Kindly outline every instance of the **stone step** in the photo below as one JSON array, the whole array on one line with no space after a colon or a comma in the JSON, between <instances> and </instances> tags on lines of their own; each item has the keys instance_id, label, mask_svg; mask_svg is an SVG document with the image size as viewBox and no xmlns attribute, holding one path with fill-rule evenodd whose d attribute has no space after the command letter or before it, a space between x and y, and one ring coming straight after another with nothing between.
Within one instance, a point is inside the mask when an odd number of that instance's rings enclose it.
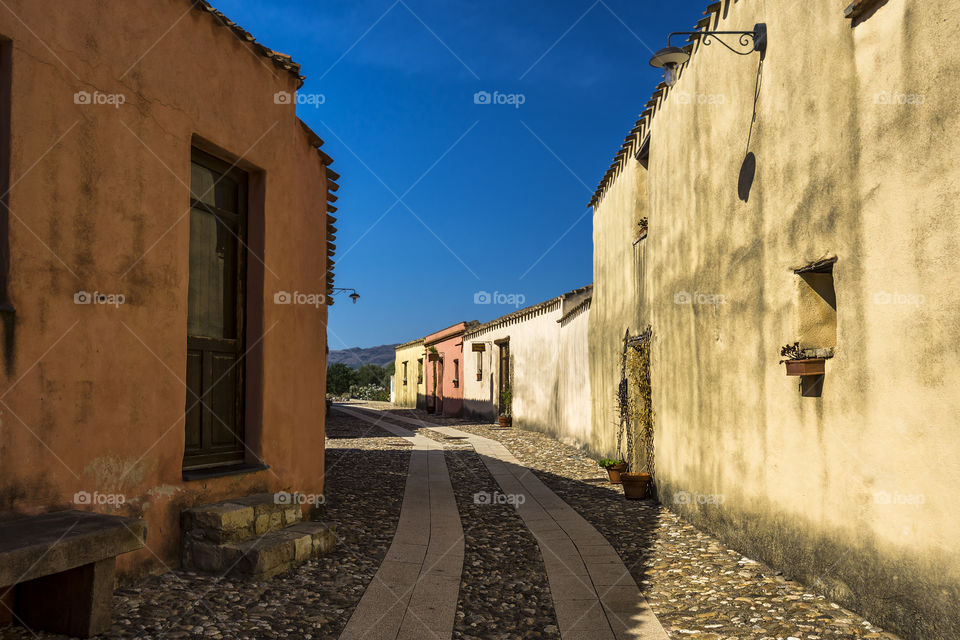
<instances>
[{"instance_id":1,"label":"stone step","mask_svg":"<svg viewBox=\"0 0 960 640\"><path fill-rule=\"evenodd\" d=\"M268 578L299 565L312 558L331 551L336 545L335 534L328 526L314 522L301 522L279 530L271 530L262 535L239 542L215 543L199 539L184 538L182 560L185 568L231 576L245 576L257 578Z\"/></svg>"},{"instance_id":2,"label":"stone step","mask_svg":"<svg viewBox=\"0 0 960 640\"><path fill-rule=\"evenodd\" d=\"M262 493L232 499L188 509L182 513L181 528L183 538L216 544L235 543L261 536L272 531L276 531L297 523L303 520L301 506L283 498L289 494Z\"/></svg>"}]
</instances>

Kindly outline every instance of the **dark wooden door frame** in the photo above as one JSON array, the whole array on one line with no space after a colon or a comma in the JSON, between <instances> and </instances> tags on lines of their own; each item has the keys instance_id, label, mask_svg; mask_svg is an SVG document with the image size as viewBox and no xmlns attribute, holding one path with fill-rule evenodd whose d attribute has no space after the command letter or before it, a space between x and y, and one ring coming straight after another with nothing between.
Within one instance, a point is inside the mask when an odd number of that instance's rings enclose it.
<instances>
[{"instance_id":1,"label":"dark wooden door frame","mask_svg":"<svg viewBox=\"0 0 960 640\"><path fill-rule=\"evenodd\" d=\"M230 211L198 200L190 195L191 212L200 211L214 216L220 233L232 234L237 243L235 261L234 300L232 338L187 335L188 365L186 404L186 429L190 429L191 412L200 412L200 446L191 448L189 436L186 442L183 466L185 470L242 463L245 458L245 377L244 355L246 344L247 218L248 208L248 174L226 162L194 148L192 152L191 162L213 171L238 184L236 210ZM233 394L233 424L229 424L219 416L215 415L213 407L217 405L212 396L211 391ZM233 435L232 442L217 445L213 443L214 429L220 425ZM216 375L214 358L232 357L233 361L222 374ZM194 371L190 359L200 356L199 372ZM233 376L234 383L226 390L219 384Z\"/></svg>"},{"instance_id":2,"label":"dark wooden door frame","mask_svg":"<svg viewBox=\"0 0 960 640\"><path fill-rule=\"evenodd\" d=\"M498 367L498 388L496 401L497 411L498 415L502 415L505 409L503 405L502 395L505 388L509 386L510 353L509 338L494 342L499 347L498 358L499 362Z\"/></svg>"},{"instance_id":3,"label":"dark wooden door frame","mask_svg":"<svg viewBox=\"0 0 960 640\"><path fill-rule=\"evenodd\" d=\"M443 381L444 369L444 361L442 355L437 362L437 385L438 393L436 399L436 413L442 414L443 401L444 397Z\"/></svg>"}]
</instances>

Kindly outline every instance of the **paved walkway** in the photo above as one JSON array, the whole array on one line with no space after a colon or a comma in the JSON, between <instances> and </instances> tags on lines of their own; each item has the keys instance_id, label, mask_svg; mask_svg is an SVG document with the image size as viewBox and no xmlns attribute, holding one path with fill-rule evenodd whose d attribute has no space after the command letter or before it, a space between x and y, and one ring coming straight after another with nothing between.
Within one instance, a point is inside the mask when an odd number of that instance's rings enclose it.
<instances>
[{"instance_id":1,"label":"paved walkway","mask_svg":"<svg viewBox=\"0 0 960 640\"><path fill-rule=\"evenodd\" d=\"M434 440L354 410L337 407L343 413L377 424L380 428L407 439L413 446L400 516L395 536L384 560L364 594L341 636L343 640L364 639L416 640L452 637L464 552L463 532L441 445Z\"/></svg>"},{"instance_id":2,"label":"paved walkway","mask_svg":"<svg viewBox=\"0 0 960 640\"><path fill-rule=\"evenodd\" d=\"M499 442L449 427L438 426L415 419L366 409L350 410L337 407L351 415L391 430L398 427L386 427L386 420L401 422L432 430L445 436L463 439L472 444L505 495L523 498L517 509L525 524L537 540L547 573L561 635L564 640L665 640L668 636L650 609L631 575L612 546L594 527L547 487ZM407 509L406 496L401 521Z\"/></svg>"}]
</instances>

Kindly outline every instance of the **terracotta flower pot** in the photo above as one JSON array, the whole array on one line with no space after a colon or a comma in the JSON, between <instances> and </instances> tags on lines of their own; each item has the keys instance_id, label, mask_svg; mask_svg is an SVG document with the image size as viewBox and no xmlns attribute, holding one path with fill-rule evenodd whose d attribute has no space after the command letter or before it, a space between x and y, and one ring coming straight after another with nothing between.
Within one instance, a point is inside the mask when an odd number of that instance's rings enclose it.
<instances>
[{"instance_id":1,"label":"terracotta flower pot","mask_svg":"<svg viewBox=\"0 0 960 640\"><path fill-rule=\"evenodd\" d=\"M785 362L786 366L786 375L791 376L820 375L825 375L825 359L821 358L814 358L812 359L803 359L789 360Z\"/></svg>"},{"instance_id":2,"label":"terracotta flower pot","mask_svg":"<svg viewBox=\"0 0 960 640\"><path fill-rule=\"evenodd\" d=\"M621 474L625 471L627 467L626 463L621 463L616 465L606 468L609 478L610 484L621 484Z\"/></svg>"},{"instance_id":3,"label":"terracotta flower pot","mask_svg":"<svg viewBox=\"0 0 960 640\"><path fill-rule=\"evenodd\" d=\"M626 499L641 499L645 497L651 480L650 474L642 473L621 473L620 477Z\"/></svg>"},{"instance_id":4,"label":"terracotta flower pot","mask_svg":"<svg viewBox=\"0 0 960 640\"><path fill-rule=\"evenodd\" d=\"M512 424L512 416L498 416L498 422L501 427L510 427Z\"/></svg>"}]
</instances>

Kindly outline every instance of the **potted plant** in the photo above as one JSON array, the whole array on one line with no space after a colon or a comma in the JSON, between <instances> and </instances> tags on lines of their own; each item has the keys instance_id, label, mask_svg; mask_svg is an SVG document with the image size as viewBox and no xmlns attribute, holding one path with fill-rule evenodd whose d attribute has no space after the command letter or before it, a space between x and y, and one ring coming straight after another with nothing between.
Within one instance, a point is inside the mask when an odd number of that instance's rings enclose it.
<instances>
[{"instance_id":1,"label":"potted plant","mask_svg":"<svg viewBox=\"0 0 960 640\"><path fill-rule=\"evenodd\" d=\"M625 498L630 499L642 499L645 497L652 478L650 474L646 473L621 472L620 478L624 493Z\"/></svg>"},{"instance_id":2,"label":"potted plant","mask_svg":"<svg viewBox=\"0 0 960 640\"><path fill-rule=\"evenodd\" d=\"M428 361L432 362L436 362L440 360L439 353L435 345L428 348Z\"/></svg>"},{"instance_id":3,"label":"potted plant","mask_svg":"<svg viewBox=\"0 0 960 640\"><path fill-rule=\"evenodd\" d=\"M798 341L791 345L786 345L781 348L780 355L785 358L779 362L786 365L786 375L791 376L821 375L825 374L825 358L808 358L804 350L800 347Z\"/></svg>"},{"instance_id":4,"label":"potted plant","mask_svg":"<svg viewBox=\"0 0 960 640\"><path fill-rule=\"evenodd\" d=\"M512 392L510 387L506 387L501 391L500 398L501 402L500 404L501 410L498 418L498 422L501 427L510 427L512 424L512 413L511 409L512 399Z\"/></svg>"},{"instance_id":5,"label":"potted plant","mask_svg":"<svg viewBox=\"0 0 960 640\"><path fill-rule=\"evenodd\" d=\"M648 218L643 216L637 224L639 228L637 239L638 240L645 238L647 234L648 228Z\"/></svg>"},{"instance_id":6,"label":"potted plant","mask_svg":"<svg viewBox=\"0 0 960 640\"><path fill-rule=\"evenodd\" d=\"M598 466L604 469L608 472L609 480L611 484L621 484L621 473L627 470L627 465L624 460L620 460L605 458L598 461Z\"/></svg>"}]
</instances>

